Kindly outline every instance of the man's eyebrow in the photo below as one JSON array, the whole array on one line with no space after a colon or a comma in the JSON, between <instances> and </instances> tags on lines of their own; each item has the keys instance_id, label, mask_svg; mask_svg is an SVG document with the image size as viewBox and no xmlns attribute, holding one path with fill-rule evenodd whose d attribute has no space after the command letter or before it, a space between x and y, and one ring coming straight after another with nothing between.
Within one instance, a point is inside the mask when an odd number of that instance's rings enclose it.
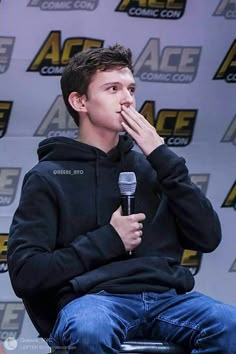
<instances>
[{"instance_id":1,"label":"man's eyebrow","mask_svg":"<svg viewBox=\"0 0 236 354\"><path fill-rule=\"evenodd\" d=\"M122 83L121 82L107 82L109 83L105 83L100 86L103 86L118 85L122 85ZM131 82L128 86L136 87L136 83L135 82Z\"/></svg>"}]
</instances>

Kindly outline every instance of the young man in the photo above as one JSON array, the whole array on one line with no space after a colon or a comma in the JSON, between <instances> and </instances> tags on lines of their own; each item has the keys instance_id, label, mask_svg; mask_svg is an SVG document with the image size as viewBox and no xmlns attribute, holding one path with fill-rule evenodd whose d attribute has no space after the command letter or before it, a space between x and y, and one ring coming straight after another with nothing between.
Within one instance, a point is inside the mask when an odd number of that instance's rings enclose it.
<instances>
[{"instance_id":1,"label":"young man","mask_svg":"<svg viewBox=\"0 0 236 354\"><path fill-rule=\"evenodd\" d=\"M219 220L209 201L190 180L184 160L169 149L156 131L135 108L135 83L132 71L132 57L129 49L116 45L108 48L92 49L76 54L65 69L61 79L61 86L66 106L79 126L79 136L78 141L63 137L46 139L40 143L38 151L39 162L25 177L19 206L14 216L10 232L8 254L9 273L15 293L27 303L32 315L43 325L42 336L50 336L48 343L52 346L67 346L69 353L104 354L118 353L121 343L125 340L136 338L159 339L181 344L195 353L236 354L236 309L197 292L190 292L194 285L194 278L188 269L180 265L183 249L187 248L203 252L212 252L222 239ZM119 174L124 171L134 171L137 179L135 214L122 216L118 183ZM143 153L132 150L134 140Z\"/></svg>"}]
</instances>

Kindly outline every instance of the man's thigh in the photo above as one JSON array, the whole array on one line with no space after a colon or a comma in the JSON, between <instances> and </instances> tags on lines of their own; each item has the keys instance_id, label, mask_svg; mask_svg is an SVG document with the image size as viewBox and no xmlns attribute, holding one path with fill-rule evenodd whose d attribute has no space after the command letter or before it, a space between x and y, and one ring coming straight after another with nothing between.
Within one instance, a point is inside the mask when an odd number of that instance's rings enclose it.
<instances>
[{"instance_id":1,"label":"man's thigh","mask_svg":"<svg viewBox=\"0 0 236 354\"><path fill-rule=\"evenodd\" d=\"M185 294L175 294L168 299L163 299L163 301L157 301L155 304L149 305L149 309L147 319L147 324L144 332L146 337L152 339L160 339L180 344L193 349L196 345L196 341L205 336L205 341L204 346L211 345L210 340L215 338L215 342L219 341L220 334L224 330L225 334L224 335L225 341L227 336L227 326L228 328L228 341L230 342L233 327L236 329L236 308L232 306L223 303L196 291Z\"/></svg>"},{"instance_id":2,"label":"man's thigh","mask_svg":"<svg viewBox=\"0 0 236 354\"><path fill-rule=\"evenodd\" d=\"M113 295L113 294L102 291L96 294L89 294L76 299L67 304L60 312L56 323L51 335L49 342L50 345L67 345L79 338L84 338L88 335L100 338L104 338L107 336L112 336L114 332L117 334L121 342L131 335L135 336L137 328L139 328L142 316L141 312L143 308L141 299L141 295L127 294L129 295L119 294Z\"/></svg>"}]
</instances>

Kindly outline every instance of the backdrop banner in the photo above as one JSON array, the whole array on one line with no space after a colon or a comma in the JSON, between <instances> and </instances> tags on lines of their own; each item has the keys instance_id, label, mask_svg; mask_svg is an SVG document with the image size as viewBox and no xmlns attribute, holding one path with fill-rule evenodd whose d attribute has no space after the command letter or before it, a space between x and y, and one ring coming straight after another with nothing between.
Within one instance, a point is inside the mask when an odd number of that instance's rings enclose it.
<instances>
[{"instance_id":1,"label":"backdrop banner","mask_svg":"<svg viewBox=\"0 0 236 354\"><path fill-rule=\"evenodd\" d=\"M236 111L235 98L236 76L236 0L230 0L71 0L28 0L14 1L0 0L0 211L0 354L9 353L25 354L29 353L44 354L50 351L44 340L40 338L30 321L21 300L15 296L10 283L6 260L8 234L13 215L18 205L24 174L37 163L36 149L40 141L48 137L65 136L77 139L77 130L72 119L67 112L60 91L60 77L70 57L77 52L92 47L102 47L119 43L131 48L134 55L134 73L137 84L137 108L156 128L170 148L186 159L192 181L199 186L211 201L221 220L223 240L215 252L202 255L197 252L185 250L182 263L191 268L196 280L195 289L230 304L236 306L235 278L236 274L236 252L234 248L236 223L236 162L235 158L236 134Z\"/></svg>"}]
</instances>

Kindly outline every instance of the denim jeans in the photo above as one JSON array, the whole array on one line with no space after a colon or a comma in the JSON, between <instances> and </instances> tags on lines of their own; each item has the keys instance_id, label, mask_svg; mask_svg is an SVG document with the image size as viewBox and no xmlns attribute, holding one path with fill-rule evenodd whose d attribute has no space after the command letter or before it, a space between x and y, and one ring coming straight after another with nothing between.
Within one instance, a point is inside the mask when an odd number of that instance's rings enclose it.
<instances>
[{"instance_id":1,"label":"denim jeans","mask_svg":"<svg viewBox=\"0 0 236 354\"><path fill-rule=\"evenodd\" d=\"M195 354L205 353L220 354L236 354L236 308L213 299L197 292L193 292L185 294L176 294L175 289L162 293L118 294L113 294L103 291L96 294L89 294L76 299L66 305L60 312L48 342L50 346L66 346L69 353L78 354L115 354L119 353L120 344L126 340L142 338L178 343L188 348Z\"/></svg>"}]
</instances>

